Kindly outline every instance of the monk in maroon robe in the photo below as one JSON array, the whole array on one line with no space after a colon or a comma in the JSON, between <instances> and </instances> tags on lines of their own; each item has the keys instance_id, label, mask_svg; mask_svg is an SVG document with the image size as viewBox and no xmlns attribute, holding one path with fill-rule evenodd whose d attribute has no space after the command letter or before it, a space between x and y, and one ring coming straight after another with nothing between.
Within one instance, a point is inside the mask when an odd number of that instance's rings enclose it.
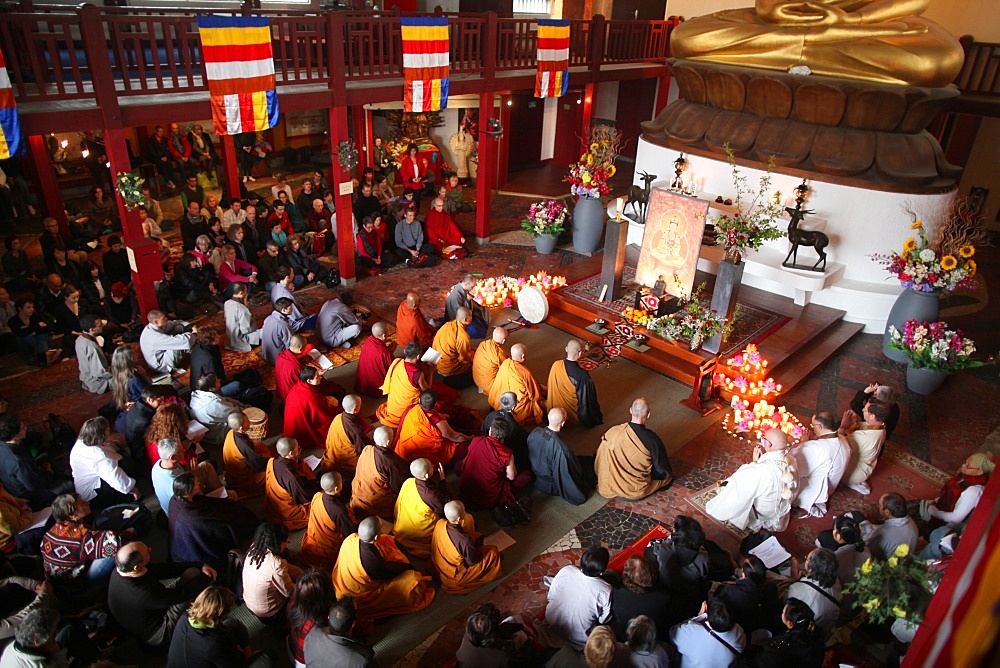
<instances>
[{"instance_id":1,"label":"monk in maroon robe","mask_svg":"<svg viewBox=\"0 0 1000 668\"><path fill-rule=\"evenodd\" d=\"M366 339L362 345L356 374L355 389L358 393L367 396L382 396L381 387L393 358L392 349L386 344L387 328L385 322L377 322L372 325L371 336Z\"/></svg>"},{"instance_id":2,"label":"monk in maroon robe","mask_svg":"<svg viewBox=\"0 0 1000 668\"><path fill-rule=\"evenodd\" d=\"M299 383L292 388L287 397L284 412L284 422L283 433L296 439L303 449L325 449L326 439L332 421L342 410L336 399L325 394L319 386L322 379L319 370L311 366L307 366L302 369Z\"/></svg>"},{"instance_id":3,"label":"monk in maroon robe","mask_svg":"<svg viewBox=\"0 0 1000 668\"><path fill-rule=\"evenodd\" d=\"M444 202L441 198L437 198L433 201L431 210L427 214L425 222L427 243L433 245L438 253L443 255L443 248L451 246L462 247L466 239L456 224L451 214L444 211ZM451 255L460 258L465 256L465 248L460 248L461 253L454 253Z\"/></svg>"}]
</instances>

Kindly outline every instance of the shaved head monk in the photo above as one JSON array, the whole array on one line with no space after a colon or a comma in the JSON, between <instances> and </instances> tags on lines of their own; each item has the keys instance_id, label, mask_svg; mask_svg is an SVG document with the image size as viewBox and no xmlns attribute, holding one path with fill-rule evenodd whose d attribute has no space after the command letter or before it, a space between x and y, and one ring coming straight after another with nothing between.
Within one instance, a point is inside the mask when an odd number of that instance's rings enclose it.
<instances>
[{"instance_id":1,"label":"shaved head monk","mask_svg":"<svg viewBox=\"0 0 1000 668\"><path fill-rule=\"evenodd\" d=\"M356 517L378 516L388 520L393 517L397 495L409 474L409 467L407 462L401 458L389 447L393 436L393 430L383 426L376 429L373 435L374 445L366 446L360 457L352 485L352 494L350 506Z\"/></svg>"},{"instance_id":2,"label":"shaved head monk","mask_svg":"<svg viewBox=\"0 0 1000 668\"><path fill-rule=\"evenodd\" d=\"M630 408L630 422L610 428L604 435L596 453L595 469L597 476L597 489L601 495L610 498L619 497L634 500L643 498L672 483L672 469L663 443L655 433L644 426L650 415L650 403L645 397L638 397Z\"/></svg>"},{"instance_id":3,"label":"shaved head monk","mask_svg":"<svg viewBox=\"0 0 1000 668\"><path fill-rule=\"evenodd\" d=\"M405 300L398 307L396 316L397 342L400 347L404 349L409 342L416 341L424 349L432 345L435 329L420 309L421 298L416 292L409 292Z\"/></svg>"},{"instance_id":4,"label":"shaved head monk","mask_svg":"<svg viewBox=\"0 0 1000 668\"><path fill-rule=\"evenodd\" d=\"M456 318L443 324L434 337L432 347L442 355L437 364L437 370L444 378L444 384L457 389L468 387L472 384L471 370L473 354L470 336L467 330L472 321L472 311L464 307L459 307L456 312Z\"/></svg>"},{"instance_id":5,"label":"shaved head monk","mask_svg":"<svg viewBox=\"0 0 1000 668\"><path fill-rule=\"evenodd\" d=\"M387 340L388 336L388 325L380 321L373 324L371 330L371 336L367 337L362 345L355 380L355 391L362 395L369 396L381 396L381 387L393 358L393 352Z\"/></svg>"},{"instance_id":6,"label":"shaved head monk","mask_svg":"<svg viewBox=\"0 0 1000 668\"><path fill-rule=\"evenodd\" d=\"M381 388L388 400L376 409L376 418L385 425L396 429L405 409L417 402L421 391L430 387L427 371L419 362L423 349L418 342L412 341L404 346L404 358L392 360Z\"/></svg>"},{"instance_id":7,"label":"shaved head monk","mask_svg":"<svg viewBox=\"0 0 1000 668\"><path fill-rule=\"evenodd\" d=\"M396 517L393 534L405 551L415 557L427 559L430 555L431 537L437 520L444 516L445 505L450 499L444 486L444 472L441 466L435 467L431 461L425 458L419 458L410 463L411 477L404 482L396 503Z\"/></svg>"},{"instance_id":8,"label":"shaved head monk","mask_svg":"<svg viewBox=\"0 0 1000 668\"><path fill-rule=\"evenodd\" d=\"M326 571L331 571L335 563L345 536L349 536L357 531L357 525L339 498L343 485L343 478L339 473L330 472L323 475L320 480L320 491L313 496L310 506L307 530L302 539L301 555L304 561L311 566Z\"/></svg>"},{"instance_id":9,"label":"shaved head monk","mask_svg":"<svg viewBox=\"0 0 1000 668\"><path fill-rule=\"evenodd\" d=\"M273 456L265 445L254 442L247 433L250 427L250 419L241 411L235 411L229 414L227 420L230 430L223 443L222 455L227 487L236 491L241 500L262 495L265 489L265 471L268 460Z\"/></svg>"},{"instance_id":10,"label":"shaved head monk","mask_svg":"<svg viewBox=\"0 0 1000 668\"><path fill-rule=\"evenodd\" d=\"M496 546L479 544L480 534L476 532L473 517L466 512L463 502L455 500L445 505L445 519L438 520L434 528L431 545L431 564L441 580L443 592L457 594L466 594L500 577L502 573L500 554Z\"/></svg>"},{"instance_id":11,"label":"shaved head monk","mask_svg":"<svg viewBox=\"0 0 1000 668\"><path fill-rule=\"evenodd\" d=\"M277 457L268 461L265 479L265 503L264 512L266 521L285 525L290 530L298 530L307 527L310 502L316 490L316 482L305 475L300 464L301 450L297 441L290 437L281 437L276 444Z\"/></svg>"},{"instance_id":12,"label":"shaved head monk","mask_svg":"<svg viewBox=\"0 0 1000 668\"><path fill-rule=\"evenodd\" d=\"M367 423L361 415L362 403L361 397L355 394L349 394L344 397L342 405L343 412L337 415L331 423L326 437L324 454L321 463L322 471L336 471L348 479L353 478L359 457L365 446L372 442L366 434Z\"/></svg>"},{"instance_id":13,"label":"shaved head monk","mask_svg":"<svg viewBox=\"0 0 1000 668\"><path fill-rule=\"evenodd\" d=\"M584 350L583 343L576 339L570 339L565 349L567 358L553 363L549 373L547 402L549 409L557 407L564 409L570 422L578 421L585 427L589 428L603 423L603 416L597 398L596 388L589 373L580 367L578 361Z\"/></svg>"},{"instance_id":14,"label":"shaved head monk","mask_svg":"<svg viewBox=\"0 0 1000 668\"><path fill-rule=\"evenodd\" d=\"M473 360L472 369L473 379L481 393L488 395L498 371L499 367L509 356L503 347L507 337L507 330L502 327L495 327L491 339L485 340L477 347Z\"/></svg>"},{"instance_id":15,"label":"shaved head monk","mask_svg":"<svg viewBox=\"0 0 1000 668\"><path fill-rule=\"evenodd\" d=\"M421 392L418 402L406 408L400 420L393 449L399 456L409 462L422 457L430 460L434 466L449 464L454 458L459 461L464 455L464 448L460 445L468 441L469 437L454 430L448 422L447 416L435 409L438 399L437 393L431 388Z\"/></svg>"},{"instance_id":16,"label":"shaved head monk","mask_svg":"<svg viewBox=\"0 0 1000 668\"><path fill-rule=\"evenodd\" d=\"M546 412L544 404L545 398L545 388L537 382L525 364L528 348L521 342L511 347L510 359L505 360L498 369L497 375L492 385L489 396L489 403L495 409L499 408L499 396L506 392L513 392L518 398L513 414L518 423L526 427L540 424L543 420Z\"/></svg>"}]
</instances>

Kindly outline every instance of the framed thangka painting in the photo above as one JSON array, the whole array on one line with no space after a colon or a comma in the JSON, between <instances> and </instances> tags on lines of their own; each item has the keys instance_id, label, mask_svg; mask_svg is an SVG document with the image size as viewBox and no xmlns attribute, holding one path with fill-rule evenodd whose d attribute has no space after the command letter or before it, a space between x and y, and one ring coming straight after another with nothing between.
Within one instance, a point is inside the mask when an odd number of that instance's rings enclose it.
<instances>
[{"instance_id":1,"label":"framed thangka painting","mask_svg":"<svg viewBox=\"0 0 1000 668\"><path fill-rule=\"evenodd\" d=\"M648 287L660 280L664 281L666 293L686 299L691 294L701 246L709 202L669 191L661 188L653 188L650 196L643 239L636 274L637 282Z\"/></svg>"}]
</instances>

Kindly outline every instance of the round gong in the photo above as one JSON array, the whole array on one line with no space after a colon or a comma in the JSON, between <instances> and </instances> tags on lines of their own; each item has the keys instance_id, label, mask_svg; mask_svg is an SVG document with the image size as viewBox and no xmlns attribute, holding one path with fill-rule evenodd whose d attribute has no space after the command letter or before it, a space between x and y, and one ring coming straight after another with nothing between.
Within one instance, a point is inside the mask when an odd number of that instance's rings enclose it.
<instances>
[{"instance_id":1,"label":"round gong","mask_svg":"<svg viewBox=\"0 0 1000 668\"><path fill-rule=\"evenodd\" d=\"M529 322L536 324L542 322L547 318L549 311L549 305L547 297L538 287L530 286L521 290L518 295L518 309L523 317Z\"/></svg>"}]
</instances>

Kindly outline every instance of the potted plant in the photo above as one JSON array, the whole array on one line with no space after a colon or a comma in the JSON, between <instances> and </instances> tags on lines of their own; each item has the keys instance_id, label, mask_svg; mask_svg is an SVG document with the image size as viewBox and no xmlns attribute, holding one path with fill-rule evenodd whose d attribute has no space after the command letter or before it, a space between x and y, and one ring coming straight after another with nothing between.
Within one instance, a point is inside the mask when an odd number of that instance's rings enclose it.
<instances>
[{"instance_id":1,"label":"potted plant","mask_svg":"<svg viewBox=\"0 0 1000 668\"><path fill-rule=\"evenodd\" d=\"M535 203L530 206L526 217L521 222L522 229L526 235L534 237L536 249L540 254L549 254L554 250L558 236L564 231L564 223L567 213L565 205L558 201L551 200Z\"/></svg>"},{"instance_id":2,"label":"potted plant","mask_svg":"<svg viewBox=\"0 0 1000 668\"><path fill-rule=\"evenodd\" d=\"M949 328L948 323L939 321L931 323L914 320L908 320L901 331L894 327L890 328L890 348L900 351L908 361L906 379L909 390L922 394L931 394L940 387L951 373L963 369L977 367L992 363L992 359L985 361L973 359L972 355L976 350L974 342L964 336L961 330Z\"/></svg>"},{"instance_id":3,"label":"potted plant","mask_svg":"<svg viewBox=\"0 0 1000 668\"><path fill-rule=\"evenodd\" d=\"M760 180L756 192L751 192L748 186L747 177L737 167L732 149L726 143L725 150L731 167L736 196L733 201L734 213L721 215L714 223L717 244L724 248L726 260L738 264L750 250L758 250L765 241L781 238L784 233L775 223L782 214L782 207L770 195L771 176L774 169L774 157L769 158L767 171Z\"/></svg>"},{"instance_id":4,"label":"potted plant","mask_svg":"<svg viewBox=\"0 0 1000 668\"><path fill-rule=\"evenodd\" d=\"M605 211L600 198L610 193L609 179L614 176L616 169L613 163L617 156L622 137L621 131L608 125L601 124L595 126L590 132L588 148L581 156L579 161L570 165L568 174L564 180L571 184L570 193L578 197L573 214L573 245L580 251L589 253L597 250L603 230Z\"/></svg>"},{"instance_id":5,"label":"potted plant","mask_svg":"<svg viewBox=\"0 0 1000 668\"><path fill-rule=\"evenodd\" d=\"M689 299L683 302L679 310L672 314L658 318L647 324L648 329L669 340L683 339L688 341L691 350L697 350L705 339L721 334L725 338L732 331L732 324L738 315L738 311L728 318L705 306L700 299L706 284L702 282L694 291Z\"/></svg>"},{"instance_id":6,"label":"potted plant","mask_svg":"<svg viewBox=\"0 0 1000 668\"><path fill-rule=\"evenodd\" d=\"M122 199L127 209L131 211L143 202L142 186L146 180L132 172L119 172L116 177L116 189L119 195Z\"/></svg>"},{"instance_id":7,"label":"potted plant","mask_svg":"<svg viewBox=\"0 0 1000 668\"><path fill-rule=\"evenodd\" d=\"M353 171L358 164L359 156L357 148L353 142L345 140L337 144L337 156L341 169L348 171Z\"/></svg>"},{"instance_id":8,"label":"potted plant","mask_svg":"<svg viewBox=\"0 0 1000 668\"><path fill-rule=\"evenodd\" d=\"M904 544L897 547L893 555L884 561L868 559L858 570L854 581L845 587L844 592L854 595L853 607L866 611L869 621L877 623L901 620L914 627L921 622L940 574L925 561L911 554L908 545Z\"/></svg>"}]
</instances>

